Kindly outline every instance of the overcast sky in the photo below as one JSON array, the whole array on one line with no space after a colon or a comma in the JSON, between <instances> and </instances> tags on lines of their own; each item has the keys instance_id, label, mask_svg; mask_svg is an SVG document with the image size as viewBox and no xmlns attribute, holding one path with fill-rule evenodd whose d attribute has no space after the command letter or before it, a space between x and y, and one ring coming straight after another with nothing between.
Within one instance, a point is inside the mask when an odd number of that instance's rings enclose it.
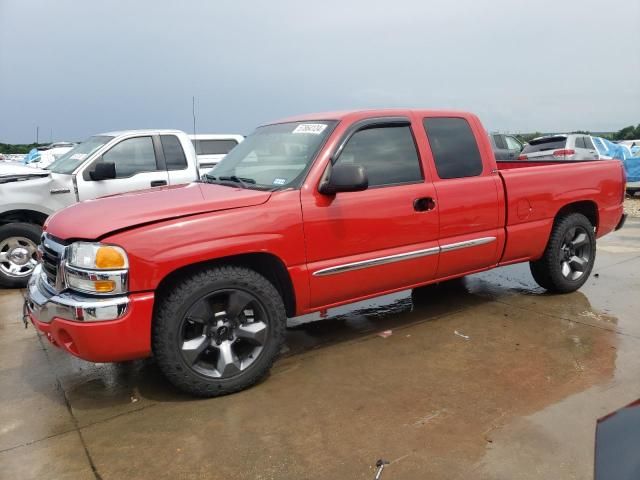
<instances>
[{"instance_id":1,"label":"overcast sky","mask_svg":"<svg viewBox=\"0 0 640 480\"><path fill-rule=\"evenodd\" d=\"M76 140L101 131L129 128L177 128L192 131L191 98L197 96L197 132L248 133L259 123L298 113L371 107L455 108L478 113L488 129L510 131L615 130L640 122L640 0L525 0L445 0L373 0L167 1L0 0L0 142L33 142L38 124L41 140L48 141L52 128L54 140Z\"/></svg>"}]
</instances>

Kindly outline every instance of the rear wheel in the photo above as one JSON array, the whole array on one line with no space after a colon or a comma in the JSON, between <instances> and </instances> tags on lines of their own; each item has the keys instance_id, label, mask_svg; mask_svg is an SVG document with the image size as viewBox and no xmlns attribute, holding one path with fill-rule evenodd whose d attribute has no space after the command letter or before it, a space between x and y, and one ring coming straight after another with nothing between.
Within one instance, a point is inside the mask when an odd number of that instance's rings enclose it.
<instances>
[{"instance_id":1,"label":"rear wheel","mask_svg":"<svg viewBox=\"0 0 640 480\"><path fill-rule=\"evenodd\" d=\"M214 396L231 393L251 386L267 374L283 343L286 320L284 304L278 292L270 282L253 270L239 267L220 267L206 270L184 279L158 307L154 323L153 348L160 368L166 377L180 389L199 396Z\"/></svg>"},{"instance_id":2,"label":"rear wheel","mask_svg":"<svg viewBox=\"0 0 640 480\"><path fill-rule=\"evenodd\" d=\"M12 223L0 226L0 286L11 288L24 288L27 284L29 278L33 270L37 264L37 246L40 242L40 238L42 231L41 227L37 225L26 223Z\"/></svg>"},{"instance_id":3,"label":"rear wheel","mask_svg":"<svg viewBox=\"0 0 640 480\"><path fill-rule=\"evenodd\" d=\"M579 289L587 280L593 267L596 251L596 244L593 226L585 216L578 213L573 213L557 220L552 230L550 238L542 258L530 263L531 272L536 282L542 287L550 291L560 293L567 293Z\"/></svg>"}]
</instances>

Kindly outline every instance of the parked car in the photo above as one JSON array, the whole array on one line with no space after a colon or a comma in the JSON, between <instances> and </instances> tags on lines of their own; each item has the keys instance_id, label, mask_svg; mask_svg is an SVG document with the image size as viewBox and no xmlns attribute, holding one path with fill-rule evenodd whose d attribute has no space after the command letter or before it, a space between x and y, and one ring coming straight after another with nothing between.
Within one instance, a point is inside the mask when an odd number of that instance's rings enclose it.
<instances>
[{"instance_id":1,"label":"parked car","mask_svg":"<svg viewBox=\"0 0 640 480\"><path fill-rule=\"evenodd\" d=\"M70 142L56 142L49 145L34 148L23 158L23 163L31 167L40 168L45 168L73 148L77 144Z\"/></svg>"},{"instance_id":2,"label":"parked car","mask_svg":"<svg viewBox=\"0 0 640 480\"><path fill-rule=\"evenodd\" d=\"M189 135L194 147L198 160L199 167L201 175L206 173L224 158L224 156L243 140L244 136L237 134L199 134L195 135Z\"/></svg>"},{"instance_id":3,"label":"parked car","mask_svg":"<svg viewBox=\"0 0 640 480\"><path fill-rule=\"evenodd\" d=\"M516 136L498 133L491 133L489 137L496 160L504 160L517 159L524 145L515 137Z\"/></svg>"},{"instance_id":4,"label":"parked car","mask_svg":"<svg viewBox=\"0 0 640 480\"><path fill-rule=\"evenodd\" d=\"M529 261L535 282L551 292L569 293L583 286L593 267L597 238L623 226L624 173L619 162L581 162L570 165L551 161L545 166L528 166L527 162L496 162L485 130L476 115L458 112L403 110L373 110L306 115L263 125L228 154L200 183L99 199L74 205L52 215L44 226L41 260L29 282L25 309L34 325L55 345L80 358L96 362L116 362L154 355L163 374L178 387L195 395L214 396L246 388L265 376L282 346L287 318L510 264Z\"/></svg>"},{"instance_id":5,"label":"parked car","mask_svg":"<svg viewBox=\"0 0 640 480\"><path fill-rule=\"evenodd\" d=\"M199 178L196 155L190 140L185 133L173 130L131 130L101 134L91 137L69 151L53 163L45 170L7 163L0 166L0 287L24 287L37 261L36 247L40 240L43 225L48 216L62 208L83 200L130 191L191 182Z\"/></svg>"},{"instance_id":6,"label":"parked car","mask_svg":"<svg viewBox=\"0 0 640 480\"><path fill-rule=\"evenodd\" d=\"M556 135L541 137L532 140L525 145L519 157L520 160L533 160L537 161L548 160L587 160L602 159L596 148L590 136L581 134L569 134L567 135Z\"/></svg>"}]
</instances>

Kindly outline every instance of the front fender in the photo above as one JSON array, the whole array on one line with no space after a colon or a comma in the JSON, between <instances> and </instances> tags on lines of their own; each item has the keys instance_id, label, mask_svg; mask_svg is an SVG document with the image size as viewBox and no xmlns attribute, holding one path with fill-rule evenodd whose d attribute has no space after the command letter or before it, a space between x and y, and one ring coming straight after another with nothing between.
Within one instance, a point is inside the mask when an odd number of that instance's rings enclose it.
<instances>
[{"instance_id":1,"label":"front fender","mask_svg":"<svg viewBox=\"0 0 640 480\"><path fill-rule=\"evenodd\" d=\"M129 279L130 291L148 291L155 290L164 277L177 270L195 264L248 253L269 253L279 258L290 272L301 272L305 267L304 237L298 191L275 192L267 203L255 206L209 213L138 227L106 237L103 241L122 246L129 256L130 272Z\"/></svg>"}]
</instances>

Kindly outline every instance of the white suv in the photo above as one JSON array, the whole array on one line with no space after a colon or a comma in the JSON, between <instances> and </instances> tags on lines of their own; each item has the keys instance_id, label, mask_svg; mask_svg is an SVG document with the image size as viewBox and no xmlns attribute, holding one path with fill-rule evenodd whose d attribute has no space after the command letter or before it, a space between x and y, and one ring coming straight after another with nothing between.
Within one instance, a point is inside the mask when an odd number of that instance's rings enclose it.
<instances>
[{"instance_id":1,"label":"white suv","mask_svg":"<svg viewBox=\"0 0 640 480\"><path fill-rule=\"evenodd\" d=\"M519 157L519 160L541 161L548 160L564 160L568 161L577 160L599 160L601 158L590 136L585 134L562 134L535 138L525 145Z\"/></svg>"}]
</instances>

